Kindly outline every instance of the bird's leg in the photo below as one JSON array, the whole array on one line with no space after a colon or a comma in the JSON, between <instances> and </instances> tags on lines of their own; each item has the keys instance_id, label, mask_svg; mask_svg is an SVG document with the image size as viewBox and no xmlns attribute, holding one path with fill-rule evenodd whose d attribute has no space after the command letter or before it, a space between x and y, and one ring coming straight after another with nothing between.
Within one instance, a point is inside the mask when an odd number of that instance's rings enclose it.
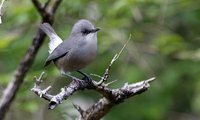
<instances>
[{"instance_id":1,"label":"bird's leg","mask_svg":"<svg viewBox=\"0 0 200 120\"><path fill-rule=\"evenodd\" d=\"M90 75L85 74L87 73L82 72L79 70L76 71L85 77L82 78L82 80L87 80L88 83L92 81L92 79L88 76Z\"/></svg>"},{"instance_id":2,"label":"bird's leg","mask_svg":"<svg viewBox=\"0 0 200 120\"><path fill-rule=\"evenodd\" d=\"M74 77L70 75L63 72L61 72L61 76L62 74L63 76L71 78L72 80L76 80L72 78L74 78ZM78 79L78 81L79 81L79 80Z\"/></svg>"}]
</instances>

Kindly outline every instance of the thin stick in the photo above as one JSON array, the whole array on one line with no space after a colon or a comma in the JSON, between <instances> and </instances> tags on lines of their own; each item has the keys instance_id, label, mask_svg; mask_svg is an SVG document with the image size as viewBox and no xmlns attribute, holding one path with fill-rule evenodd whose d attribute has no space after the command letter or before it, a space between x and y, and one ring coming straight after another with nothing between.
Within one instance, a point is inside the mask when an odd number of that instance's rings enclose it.
<instances>
[{"instance_id":1,"label":"thin stick","mask_svg":"<svg viewBox=\"0 0 200 120\"><path fill-rule=\"evenodd\" d=\"M101 85L103 83L108 79L109 75L109 71L112 65L119 57L123 51L125 47L126 47L132 36L131 33L129 37L129 38L122 48L117 55L116 53L115 55L111 61L109 65L105 71L104 75L103 76L99 82L97 84Z\"/></svg>"},{"instance_id":2,"label":"thin stick","mask_svg":"<svg viewBox=\"0 0 200 120\"><path fill-rule=\"evenodd\" d=\"M2 11L3 5L5 1L6 0L2 0L0 6L0 25L2 23L2 19L1 18L3 15Z\"/></svg>"}]
</instances>

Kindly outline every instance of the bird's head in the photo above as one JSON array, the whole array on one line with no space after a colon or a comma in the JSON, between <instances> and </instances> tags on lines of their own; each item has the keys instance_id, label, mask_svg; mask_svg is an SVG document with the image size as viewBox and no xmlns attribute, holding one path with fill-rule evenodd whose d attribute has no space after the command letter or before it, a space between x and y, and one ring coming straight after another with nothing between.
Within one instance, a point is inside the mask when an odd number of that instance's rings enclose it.
<instances>
[{"instance_id":1,"label":"bird's head","mask_svg":"<svg viewBox=\"0 0 200 120\"><path fill-rule=\"evenodd\" d=\"M95 28L93 24L89 21L84 19L82 19L77 22L75 24L72 29L72 30L71 34L74 35L79 34L80 35L81 33L82 36L86 36L90 34L93 34L100 30L99 28Z\"/></svg>"}]
</instances>

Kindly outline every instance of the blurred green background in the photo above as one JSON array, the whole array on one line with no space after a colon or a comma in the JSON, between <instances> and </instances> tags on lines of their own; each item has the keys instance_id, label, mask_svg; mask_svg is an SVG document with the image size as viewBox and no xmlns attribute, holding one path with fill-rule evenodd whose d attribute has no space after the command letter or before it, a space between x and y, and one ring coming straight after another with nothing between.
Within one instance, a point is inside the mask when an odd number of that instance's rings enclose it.
<instances>
[{"instance_id":1,"label":"blurred green background","mask_svg":"<svg viewBox=\"0 0 200 120\"><path fill-rule=\"evenodd\" d=\"M121 86L127 82L131 83L140 81L155 76L157 79L151 85L150 89L145 93L129 99L113 108L103 119L108 120L196 120L200 119L200 31L200 0L104 0L63 0L56 13L54 27L59 36L64 39L68 36L74 23L79 19L85 18L88 19L102 30L98 34L98 41L99 47L98 56L96 60L82 71L89 73L93 73L102 75L105 69L114 55L119 51L128 39L131 33L132 38L117 62L112 67L109 80L119 80L109 87L116 88ZM52 65L43 69L44 62L48 55L48 39L46 39L37 56L35 61L27 75L23 84L20 89L14 102L6 117L6 120L49 120L62 119L69 120L80 114L73 108L72 103L78 104L85 109L97 101L101 95L93 91L79 91L54 110L48 110L47 107L48 102L40 98L30 91L34 83L33 76L38 75L43 71L46 71L43 87L53 85L53 94L59 92L61 87L70 82L65 78L61 77L57 69ZM14 70L18 67L20 61L31 43L33 38L40 23L40 17L30 0L16 0L14 1L5 1L3 11L3 24L0 25L0 96L2 95L2 91L13 77Z\"/></svg>"}]
</instances>

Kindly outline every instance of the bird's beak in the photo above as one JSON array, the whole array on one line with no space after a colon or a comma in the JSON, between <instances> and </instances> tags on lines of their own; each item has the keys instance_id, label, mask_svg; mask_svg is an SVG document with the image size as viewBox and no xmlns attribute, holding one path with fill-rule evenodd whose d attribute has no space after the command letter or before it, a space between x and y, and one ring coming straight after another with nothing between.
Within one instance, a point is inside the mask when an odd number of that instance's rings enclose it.
<instances>
[{"instance_id":1,"label":"bird's beak","mask_svg":"<svg viewBox=\"0 0 200 120\"><path fill-rule=\"evenodd\" d=\"M95 30L96 32L100 30L100 28L96 28Z\"/></svg>"},{"instance_id":2,"label":"bird's beak","mask_svg":"<svg viewBox=\"0 0 200 120\"><path fill-rule=\"evenodd\" d=\"M96 28L91 31L94 33L100 30L100 28Z\"/></svg>"}]
</instances>

